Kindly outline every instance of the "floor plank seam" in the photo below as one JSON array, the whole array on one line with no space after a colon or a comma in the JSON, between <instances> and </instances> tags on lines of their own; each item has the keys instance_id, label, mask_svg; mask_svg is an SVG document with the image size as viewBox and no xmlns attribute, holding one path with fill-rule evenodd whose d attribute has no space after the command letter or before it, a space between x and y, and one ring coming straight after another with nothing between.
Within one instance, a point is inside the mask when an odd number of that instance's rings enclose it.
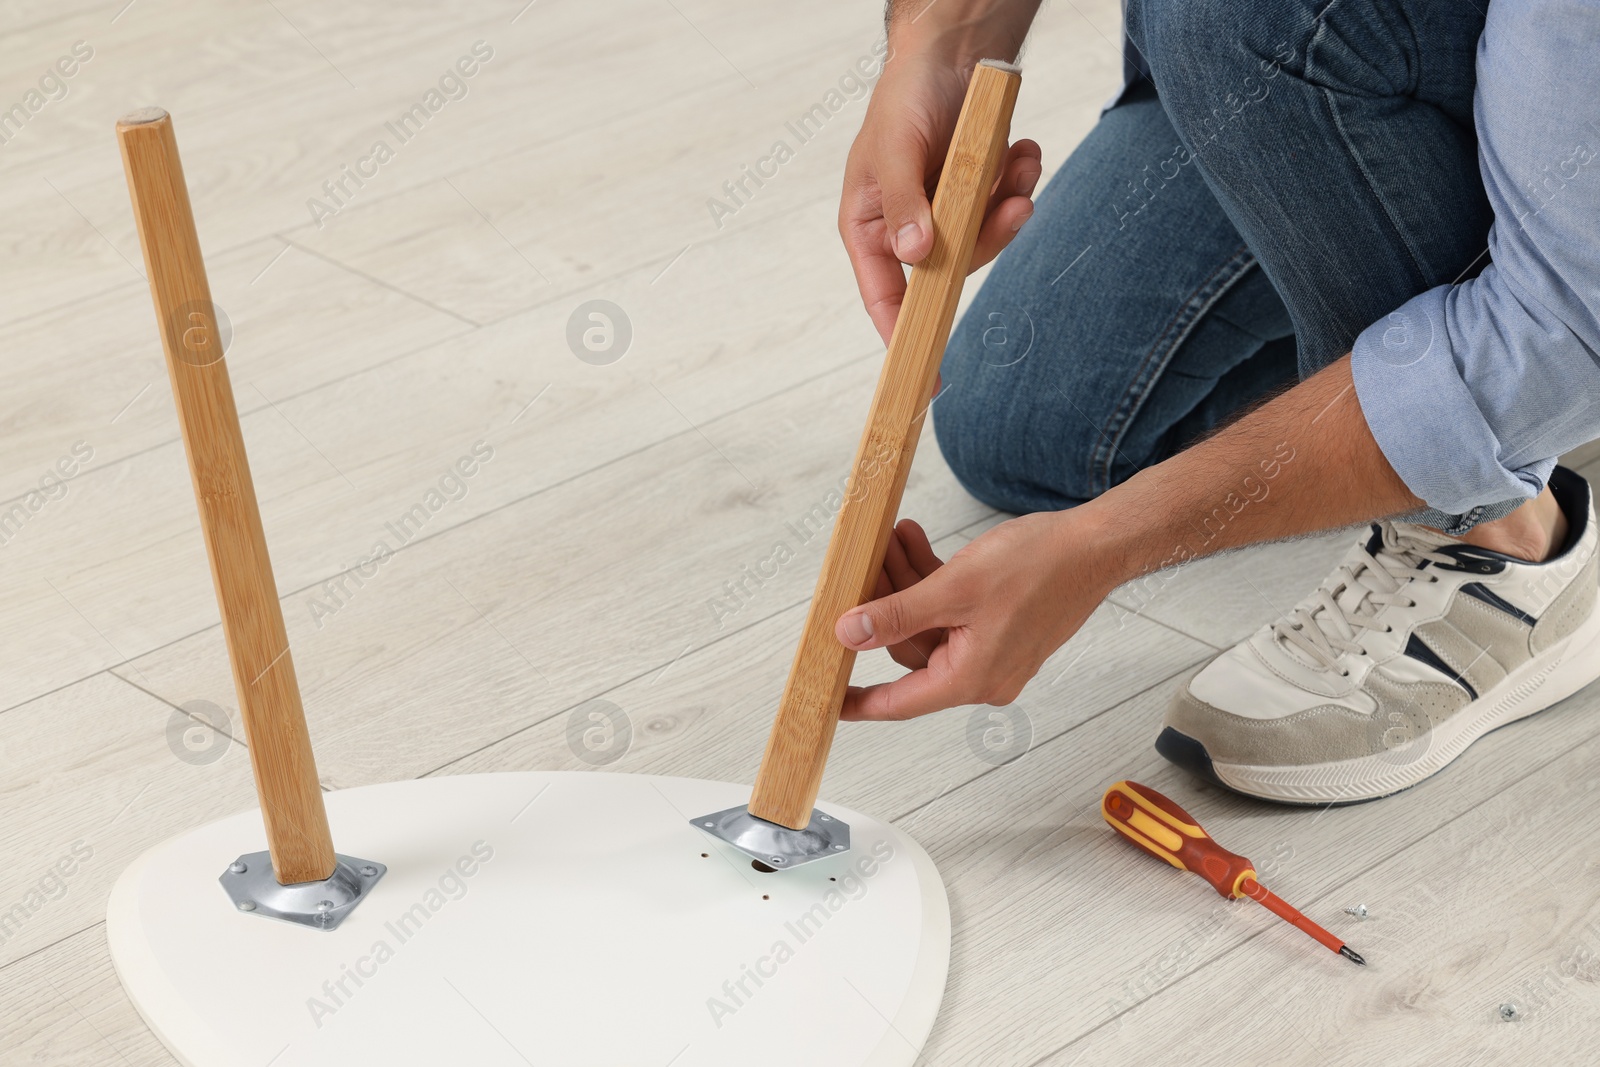
<instances>
[{"instance_id":1,"label":"floor plank seam","mask_svg":"<svg viewBox=\"0 0 1600 1067\"><path fill-rule=\"evenodd\" d=\"M1066 728L1057 734L1035 743L1021 755L979 772L971 778L889 820L896 825L926 808L936 801L989 775L1012 765L1028 755L1043 748L1131 702L1178 677L1206 658L1202 657L1184 665L1135 692L1125 696L1106 708Z\"/></svg>"},{"instance_id":2,"label":"floor plank seam","mask_svg":"<svg viewBox=\"0 0 1600 1067\"><path fill-rule=\"evenodd\" d=\"M270 410L274 403L286 403L304 397L393 363L419 354L449 341L464 337L473 332L473 328L468 328L386 358L375 363L326 380L314 386L253 407L240 406L238 410L241 420ZM74 480L96 475L100 472L115 470L129 461L181 442L181 436L175 435L119 456L110 462L97 466L84 468ZM17 496L0 501L0 506L23 501L29 493L25 492ZM253 379L244 379L233 384L243 385L253 384ZM151 343L158 346L160 341L153 339Z\"/></svg>"},{"instance_id":3,"label":"floor plank seam","mask_svg":"<svg viewBox=\"0 0 1600 1067\"><path fill-rule=\"evenodd\" d=\"M202 719L196 717L181 706L153 691L117 673L108 667L105 673L164 705L183 714L198 724L204 726L225 737L231 742L248 751L248 745L243 738L233 736L230 732Z\"/></svg>"},{"instance_id":4,"label":"floor plank seam","mask_svg":"<svg viewBox=\"0 0 1600 1067\"><path fill-rule=\"evenodd\" d=\"M549 298L517 306L501 315L485 320L484 325L490 327L502 324L516 317L547 306L559 300L612 283L643 270L652 264L682 253L668 250L628 264L606 275L586 280L584 284L552 293ZM832 196L819 196L788 207L775 210L772 214L758 218L741 227L733 226L691 242L692 246L705 247L720 244L740 235L747 234L829 201Z\"/></svg>"},{"instance_id":5,"label":"floor plank seam","mask_svg":"<svg viewBox=\"0 0 1600 1067\"><path fill-rule=\"evenodd\" d=\"M94 671L81 677L57 686L49 690L28 698L15 705L0 710L0 715L23 708L37 701L42 700L78 685L86 683L101 674L113 672L116 667L125 665L131 661L123 660Z\"/></svg>"},{"instance_id":6,"label":"floor plank seam","mask_svg":"<svg viewBox=\"0 0 1600 1067\"><path fill-rule=\"evenodd\" d=\"M955 532L960 535L971 539L975 535L969 535L968 531L1001 515L1015 515L991 507L988 514L969 523Z\"/></svg>"},{"instance_id":7,"label":"floor plank seam","mask_svg":"<svg viewBox=\"0 0 1600 1067\"><path fill-rule=\"evenodd\" d=\"M468 333L481 329L486 324L472 319L378 277L365 272L356 267L299 243L279 233L275 235L288 246L383 289L397 294L411 301L458 320L473 328Z\"/></svg>"},{"instance_id":8,"label":"floor plank seam","mask_svg":"<svg viewBox=\"0 0 1600 1067\"><path fill-rule=\"evenodd\" d=\"M134 280L117 284L113 286L74 298L63 303L36 309L16 317L0 321L0 325L9 330L13 327L25 325L32 320L58 315L76 307L101 305L107 302L108 298L118 295L124 290L132 290L129 295L148 289L146 280L141 277ZM247 247L252 241L241 247Z\"/></svg>"},{"instance_id":9,"label":"floor plank seam","mask_svg":"<svg viewBox=\"0 0 1600 1067\"><path fill-rule=\"evenodd\" d=\"M1144 609L1128 604L1114 594L1107 597L1106 601L1114 604L1138 619L1159 626L1179 635L1203 644L1217 652L1223 651L1225 647L1196 634L1192 633L1173 623L1169 623L1157 617L1145 614Z\"/></svg>"},{"instance_id":10,"label":"floor plank seam","mask_svg":"<svg viewBox=\"0 0 1600 1067\"><path fill-rule=\"evenodd\" d=\"M86 926L70 932L59 937L45 945L39 947L0 966L0 974L5 971L54 948L71 939L94 929L105 925L105 919L100 919Z\"/></svg>"}]
</instances>

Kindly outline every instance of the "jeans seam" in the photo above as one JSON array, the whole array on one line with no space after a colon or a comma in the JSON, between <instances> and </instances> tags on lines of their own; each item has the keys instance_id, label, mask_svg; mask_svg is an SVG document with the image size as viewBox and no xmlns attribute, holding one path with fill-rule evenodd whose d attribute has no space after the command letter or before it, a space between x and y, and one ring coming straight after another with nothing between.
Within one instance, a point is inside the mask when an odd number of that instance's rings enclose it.
<instances>
[{"instance_id":1,"label":"jeans seam","mask_svg":"<svg viewBox=\"0 0 1600 1067\"><path fill-rule=\"evenodd\" d=\"M1318 14L1306 48L1305 69L1307 85L1314 85L1332 126L1338 131L1341 144L1354 164L1374 202L1378 204L1395 240L1404 251L1415 272L1415 291L1425 286L1428 274L1419 258L1418 253L1399 222L1391 205L1381 194L1364 158L1352 142L1334 102L1335 93L1325 86L1315 85L1312 78L1316 62L1314 55L1326 27L1325 16L1339 1L1334 0Z\"/></svg>"},{"instance_id":2,"label":"jeans seam","mask_svg":"<svg viewBox=\"0 0 1600 1067\"><path fill-rule=\"evenodd\" d=\"M1116 405L1106 427L1101 432L1101 443L1096 449L1091 462L1090 490L1097 495L1110 489L1112 484L1112 466L1135 416L1179 349L1206 313L1257 261L1242 242L1230 256L1215 268L1185 299L1142 358L1133 379Z\"/></svg>"},{"instance_id":3,"label":"jeans seam","mask_svg":"<svg viewBox=\"0 0 1600 1067\"><path fill-rule=\"evenodd\" d=\"M1417 29L1405 4L1398 4L1396 8L1397 17L1406 27L1409 48L1407 48L1408 76L1404 95L1417 99L1421 82L1422 56L1417 34Z\"/></svg>"}]
</instances>

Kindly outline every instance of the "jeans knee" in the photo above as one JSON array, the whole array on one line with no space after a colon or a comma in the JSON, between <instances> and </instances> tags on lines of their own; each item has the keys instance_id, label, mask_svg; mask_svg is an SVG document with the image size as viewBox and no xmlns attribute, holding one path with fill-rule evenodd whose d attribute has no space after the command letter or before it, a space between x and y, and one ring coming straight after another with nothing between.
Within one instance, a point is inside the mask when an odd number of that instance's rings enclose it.
<instances>
[{"instance_id":1,"label":"jeans knee","mask_svg":"<svg viewBox=\"0 0 1600 1067\"><path fill-rule=\"evenodd\" d=\"M986 310L981 299L967 312L953 334L942 365L943 389L931 411L936 438L947 465L968 492L990 506L1016 513L1062 509L1091 498L1092 441L1074 441L1072 430L1081 420L1070 417L1070 400L1045 382L1055 375L1044 371L1042 354L1028 352L1032 334L1008 310Z\"/></svg>"},{"instance_id":2,"label":"jeans knee","mask_svg":"<svg viewBox=\"0 0 1600 1067\"><path fill-rule=\"evenodd\" d=\"M1015 422L995 414L995 402L1004 403L1004 398L980 395L974 391L956 389L946 391L935 404L932 413L935 436L946 463L966 491L984 503L1002 510L1020 513L1036 510L1013 464L1006 461L1024 444Z\"/></svg>"},{"instance_id":3,"label":"jeans knee","mask_svg":"<svg viewBox=\"0 0 1600 1067\"><path fill-rule=\"evenodd\" d=\"M1165 106L1177 124L1180 115L1193 116L1195 123L1219 127L1252 105L1265 99L1284 66L1296 64L1316 23L1304 4L1291 0L1263 3L1241 3L1236 0L1127 0L1128 36L1145 60Z\"/></svg>"}]
</instances>

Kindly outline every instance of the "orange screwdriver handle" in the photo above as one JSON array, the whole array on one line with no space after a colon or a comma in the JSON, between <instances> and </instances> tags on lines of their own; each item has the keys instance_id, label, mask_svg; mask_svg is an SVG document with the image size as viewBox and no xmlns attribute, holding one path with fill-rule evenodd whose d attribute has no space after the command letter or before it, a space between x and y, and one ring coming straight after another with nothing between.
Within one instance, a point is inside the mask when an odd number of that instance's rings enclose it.
<instances>
[{"instance_id":1,"label":"orange screwdriver handle","mask_svg":"<svg viewBox=\"0 0 1600 1067\"><path fill-rule=\"evenodd\" d=\"M1238 898L1246 895L1245 882L1253 884L1256 873L1249 860L1222 848L1181 807L1154 790L1130 781L1120 781L1109 788L1102 800L1102 815L1110 826L1140 848L1180 869L1201 875L1223 898Z\"/></svg>"}]
</instances>

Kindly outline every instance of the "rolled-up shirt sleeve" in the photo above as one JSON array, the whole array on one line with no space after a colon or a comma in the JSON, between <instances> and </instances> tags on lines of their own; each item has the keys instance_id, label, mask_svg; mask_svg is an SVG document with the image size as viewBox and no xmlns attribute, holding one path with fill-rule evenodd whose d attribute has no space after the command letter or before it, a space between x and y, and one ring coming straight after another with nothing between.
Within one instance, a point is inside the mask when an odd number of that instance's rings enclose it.
<instances>
[{"instance_id":1,"label":"rolled-up shirt sleeve","mask_svg":"<svg viewBox=\"0 0 1600 1067\"><path fill-rule=\"evenodd\" d=\"M1412 492L1438 511L1464 515L1477 506L1538 495L1561 453L1600 436L1600 0L1495 0L1479 43L1474 108L1480 171L1495 218L1489 237L1489 263L1476 278L1425 291L1361 333L1354 346L1351 369L1363 413L1383 454Z\"/></svg>"}]
</instances>

